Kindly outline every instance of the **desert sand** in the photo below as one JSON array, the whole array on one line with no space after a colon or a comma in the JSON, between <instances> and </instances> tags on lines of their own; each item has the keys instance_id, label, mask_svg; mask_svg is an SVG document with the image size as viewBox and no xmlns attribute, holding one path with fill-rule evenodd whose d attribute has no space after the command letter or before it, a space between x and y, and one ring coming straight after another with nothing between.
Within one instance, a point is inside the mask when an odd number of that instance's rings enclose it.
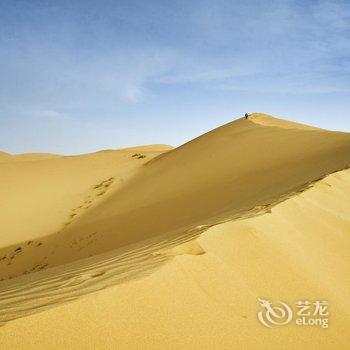
<instances>
[{"instance_id":1,"label":"desert sand","mask_svg":"<svg viewBox=\"0 0 350 350\"><path fill-rule=\"evenodd\" d=\"M74 156L43 154L12 155L0 152L0 347L4 349L325 349L345 350L349 348L350 296L350 134L311 127L256 113L220 127L176 148L164 145L153 145ZM326 300L329 304L329 328L289 324L269 329L257 321L258 297L292 304L299 300Z\"/></svg>"}]
</instances>

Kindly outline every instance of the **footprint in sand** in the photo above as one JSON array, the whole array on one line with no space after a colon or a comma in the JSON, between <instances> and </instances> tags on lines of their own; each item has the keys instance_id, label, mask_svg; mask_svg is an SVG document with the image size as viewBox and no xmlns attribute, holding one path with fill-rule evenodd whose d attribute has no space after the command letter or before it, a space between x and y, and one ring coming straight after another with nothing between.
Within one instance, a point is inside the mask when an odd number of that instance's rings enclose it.
<instances>
[{"instance_id":1,"label":"footprint in sand","mask_svg":"<svg viewBox=\"0 0 350 350\"><path fill-rule=\"evenodd\" d=\"M34 266L30 271L31 272L37 272L42 270L46 268L49 264L47 262L44 262L40 263Z\"/></svg>"},{"instance_id":2,"label":"footprint in sand","mask_svg":"<svg viewBox=\"0 0 350 350\"><path fill-rule=\"evenodd\" d=\"M19 246L15 248L11 251L4 255L0 258L0 263L7 263L7 265L12 265L17 257L24 254L27 249L29 249L41 246L43 243L39 241L38 242L32 241L26 241L24 246Z\"/></svg>"},{"instance_id":3,"label":"footprint in sand","mask_svg":"<svg viewBox=\"0 0 350 350\"><path fill-rule=\"evenodd\" d=\"M12 265L13 261L17 256L23 252L23 248L22 247L18 247L12 251L6 255L5 255L0 258L0 262L7 262L7 265Z\"/></svg>"},{"instance_id":4,"label":"footprint in sand","mask_svg":"<svg viewBox=\"0 0 350 350\"><path fill-rule=\"evenodd\" d=\"M138 153L136 153L131 156L134 158L139 159L146 158L146 155Z\"/></svg>"},{"instance_id":5,"label":"footprint in sand","mask_svg":"<svg viewBox=\"0 0 350 350\"><path fill-rule=\"evenodd\" d=\"M94 186L93 185L93 190L97 191L96 196L101 196L106 193L109 188L113 183L115 179L112 177L108 179L103 181L100 183Z\"/></svg>"}]
</instances>

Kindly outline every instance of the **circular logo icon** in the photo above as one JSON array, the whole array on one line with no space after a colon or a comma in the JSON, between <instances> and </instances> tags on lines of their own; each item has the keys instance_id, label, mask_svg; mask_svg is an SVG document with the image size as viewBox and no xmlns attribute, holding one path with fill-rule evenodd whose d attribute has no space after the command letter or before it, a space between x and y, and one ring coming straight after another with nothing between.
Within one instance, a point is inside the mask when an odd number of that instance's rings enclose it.
<instances>
[{"instance_id":1,"label":"circular logo icon","mask_svg":"<svg viewBox=\"0 0 350 350\"><path fill-rule=\"evenodd\" d=\"M258 313L258 318L261 323L265 326L269 328L273 328L274 326L285 325L289 323L292 319L293 314L291 309L286 303L279 301L277 306L273 306L271 301L263 299L258 298L259 303L262 308Z\"/></svg>"}]
</instances>

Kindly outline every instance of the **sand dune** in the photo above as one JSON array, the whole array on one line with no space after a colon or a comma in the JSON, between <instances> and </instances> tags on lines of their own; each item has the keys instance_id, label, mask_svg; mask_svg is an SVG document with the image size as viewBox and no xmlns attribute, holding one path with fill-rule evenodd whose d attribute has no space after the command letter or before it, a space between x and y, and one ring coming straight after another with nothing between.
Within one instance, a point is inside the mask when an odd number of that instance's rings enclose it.
<instances>
[{"instance_id":1,"label":"sand dune","mask_svg":"<svg viewBox=\"0 0 350 350\"><path fill-rule=\"evenodd\" d=\"M24 157L16 156L11 157L5 162L0 163L0 192L3 199L0 203L1 218L0 223L0 232L9 232L0 236L0 247L8 247L0 251L0 277L12 270L20 274L26 271L39 269L47 263L42 259L54 246L41 247L48 236L60 231L90 208L96 205L111 192L122 187L126 181L143 163L162 152L170 148L167 146L151 146L113 151L105 151L79 156L56 157L44 159L36 155L32 158L28 155ZM133 155L141 153L145 158Z\"/></svg>"},{"instance_id":2,"label":"sand dune","mask_svg":"<svg viewBox=\"0 0 350 350\"><path fill-rule=\"evenodd\" d=\"M7 159L12 156L8 153L0 151L0 161Z\"/></svg>"},{"instance_id":3,"label":"sand dune","mask_svg":"<svg viewBox=\"0 0 350 350\"><path fill-rule=\"evenodd\" d=\"M0 285L0 339L10 349L37 349L37 343L44 349L166 348L177 349L260 349L263 343L270 349L345 349L350 339L345 335L350 323L349 280L350 209L348 200L350 191L350 134L323 130L285 121L262 114L252 114L248 120L240 119L212 131L176 149L163 145L102 152L72 157L36 158L17 161L1 156L0 173L1 212L0 228L3 233L0 238L0 276L3 280ZM329 300L331 307L331 327L326 330L317 327L301 328L293 324L273 330L265 329L256 319L258 297L293 302L302 298Z\"/></svg>"},{"instance_id":4,"label":"sand dune","mask_svg":"<svg viewBox=\"0 0 350 350\"><path fill-rule=\"evenodd\" d=\"M48 159L61 157L60 155L49 153L32 153L14 154L14 155L7 153L3 152L0 152L0 162L3 161L23 161L27 160L30 161Z\"/></svg>"}]
</instances>

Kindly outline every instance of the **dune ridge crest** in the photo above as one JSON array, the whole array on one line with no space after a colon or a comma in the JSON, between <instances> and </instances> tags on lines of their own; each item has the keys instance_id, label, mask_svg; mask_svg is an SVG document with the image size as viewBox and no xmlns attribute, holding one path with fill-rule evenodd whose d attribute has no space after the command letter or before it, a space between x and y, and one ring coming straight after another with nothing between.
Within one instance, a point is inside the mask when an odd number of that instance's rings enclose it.
<instances>
[{"instance_id":1,"label":"dune ridge crest","mask_svg":"<svg viewBox=\"0 0 350 350\"><path fill-rule=\"evenodd\" d=\"M290 121L274 117L271 116L266 114L260 113L253 113L249 115L249 120L264 126L268 126L277 127L288 129L307 130L319 130L317 131L325 130L320 128Z\"/></svg>"},{"instance_id":2,"label":"dune ridge crest","mask_svg":"<svg viewBox=\"0 0 350 350\"><path fill-rule=\"evenodd\" d=\"M56 231L44 231L54 227L49 220L33 244L23 240L0 250L0 264L8 264L0 273L1 278L13 277L70 262L151 239L165 234L171 236L190 231L200 225L208 225L243 216L254 208L264 208L330 174L347 168L350 163L350 134L294 126L295 123L282 122L291 124L294 128L278 128L257 123L242 118L220 127L172 150L167 146L152 146L139 153L132 149L47 160L47 171L50 175L52 167L62 163L62 172L69 167L73 170L66 176L65 187L75 173L75 184L82 185L81 180L94 162L99 181L88 178L82 189L85 194L79 201L75 196L71 201L77 203L66 215L62 209L62 218L68 214L68 221L60 223L56 216ZM37 169L43 172L43 161L30 163L35 168L30 170L33 177L37 176ZM270 120L274 118L261 114L254 114L253 119ZM18 226L18 234L20 238L22 227ZM10 221L7 229L14 228ZM63 177L61 173L57 180L62 181ZM101 177L102 166L105 174ZM48 206L48 198L43 205ZM17 171L15 166L12 171Z\"/></svg>"}]
</instances>

